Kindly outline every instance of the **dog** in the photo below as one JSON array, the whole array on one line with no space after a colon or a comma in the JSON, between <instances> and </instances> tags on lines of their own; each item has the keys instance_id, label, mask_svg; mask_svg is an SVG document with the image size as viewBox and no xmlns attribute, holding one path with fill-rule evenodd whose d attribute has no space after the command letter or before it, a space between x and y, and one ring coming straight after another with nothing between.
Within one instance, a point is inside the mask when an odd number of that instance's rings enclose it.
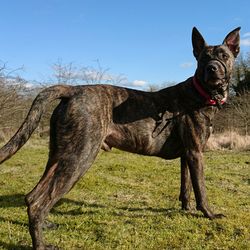
<instances>
[{"instance_id":1,"label":"dog","mask_svg":"<svg viewBox=\"0 0 250 250\"><path fill-rule=\"evenodd\" d=\"M34 101L26 118L20 128L7 144L0 149L0 162L2 163L16 153L27 141L38 125L47 104L56 99L61 100L53 112L50 123L50 145L49 156L45 172L38 183L25 199L28 208L29 228L32 240L33 249L57 249L50 245L45 245L42 234L42 228L45 218L51 209L73 186L84 174L92 164L101 148L107 151L115 148L143 155L156 156L166 159L181 158L181 185L179 199L184 210L190 210L190 193L193 186L197 209L203 212L204 216L212 219L224 216L213 213L209 207L205 187L202 153L210 134L210 129L215 114L226 101L229 91L229 84L232 74L234 61L240 50L239 43L240 39L239 35L240 27L230 32L225 38L221 45L213 46L208 45L198 30L194 27L192 33L193 54L197 61L197 68L193 76L178 84L155 92L148 92L108 85L93 85L79 86L57 85L45 89L38 94Z\"/></svg>"}]
</instances>

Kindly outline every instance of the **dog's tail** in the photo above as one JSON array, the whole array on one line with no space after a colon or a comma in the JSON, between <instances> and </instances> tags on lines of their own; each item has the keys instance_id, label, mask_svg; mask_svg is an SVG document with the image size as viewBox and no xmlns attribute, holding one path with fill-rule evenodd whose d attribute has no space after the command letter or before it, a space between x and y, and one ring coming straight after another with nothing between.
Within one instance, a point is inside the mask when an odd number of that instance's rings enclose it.
<instances>
[{"instance_id":1,"label":"dog's tail","mask_svg":"<svg viewBox=\"0 0 250 250\"><path fill-rule=\"evenodd\" d=\"M27 116L23 123L18 130L14 136L0 149L0 164L11 157L13 155L27 142L33 132L37 127L40 121L41 117L45 110L47 104L52 101L56 99L64 98L68 98L74 95L79 88L65 85L54 85L56 86L49 87L40 92L34 100Z\"/></svg>"}]
</instances>

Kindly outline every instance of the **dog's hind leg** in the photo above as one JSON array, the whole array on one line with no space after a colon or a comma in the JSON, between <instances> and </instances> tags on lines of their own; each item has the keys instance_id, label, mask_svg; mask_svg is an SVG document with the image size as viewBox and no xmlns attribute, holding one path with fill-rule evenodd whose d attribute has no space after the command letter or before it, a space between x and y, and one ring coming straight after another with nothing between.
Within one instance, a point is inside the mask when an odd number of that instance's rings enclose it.
<instances>
[{"instance_id":1,"label":"dog's hind leg","mask_svg":"<svg viewBox=\"0 0 250 250\"><path fill-rule=\"evenodd\" d=\"M75 152L71 145L63 149L63 154L59 157L53 157L50 153L50 158L44 174L39 182L36 186L26 197L26 203L28 207L29 224L29 228L32 239L33 249L41 250L44 249L57 249L52 246L45 246L42 234L42 228L45 218L55 203L61 199L63 195L67 193L92 164L101 146L101 137L97 142L93 143L93 139L90 135L86 136L84 146ZM82 138L76 135L75 139L78 138L79 148L83 144L79 142ZM77 144L77 141L73 142Z\"/></svg>"},{"instance_id":2,"label":"dog's hind leg","mask_svg":"<svg viewBox=\"0 0 250 250\"><path fill-rule=\"evenodd\" d=\"M181 184L179 200L181 201L183 210L189 210L191 209L190 204L190 196L192 188L192 185L189 170L185 155L184 157L183 155L181 158Z\"/></svg>"}]
</instances>

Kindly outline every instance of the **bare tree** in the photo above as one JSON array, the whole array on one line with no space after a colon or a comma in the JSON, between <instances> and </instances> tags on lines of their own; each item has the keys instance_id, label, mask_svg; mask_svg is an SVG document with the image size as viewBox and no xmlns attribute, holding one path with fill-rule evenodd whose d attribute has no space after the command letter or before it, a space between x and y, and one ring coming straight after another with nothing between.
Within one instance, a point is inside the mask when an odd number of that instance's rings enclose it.
<instances>
[{"instance_id":1,"label":"bare tree","mask_svg":"<svg viewBox=\"0 0 250 250\"><path fill-rule=\"evenodd\" d=\"M166 81L161 84L156 84L152 85L154 84L149 85L148 90L148 91L152 92L157 91L164 88L172 86L177 84L176 82L172 81Z\"/></svg>"},{"instance_id":2,"label":"bare tree","mask_svg":"<svg viewBox=\"0 0 250 250\"><path fill-rule=\"evenodd\" d=\"M238 57L234 70L234 75L232 83L233 83L233 88L237 95L239 95L244 94L245 90L250 91L250 52L243 56L242 54Z\"/></svg>"},{"instance_id":3,"label":"bare tree","mask_svg":"<svg viewBox=\"0 0 250 250\"><path fill-rule=\"evenodd\" d=\"M23 120L26 115L28 107L31 103L31 99L29 93L30 89L26 87L27 83L26 81L17 75L12 76L15 71L11 71L7 70L6 65L2 64L0 68L0 123L1 133L0 137L4 140L6 135L8 138L8 134L13 132L20 124L21 120Z\"/></svg>"},{"instance_id":4,"label":"bare tree","mask_svg":"<svg viewBox=\"0 0 250 250\"><path fill-rule=\"evenodd\" d=\"M96 63L96 67L89 66L79 67L72 63L63 64L61 60L60 60L51 67L54 71L53 79L54 77L57 84L68 84L72 85L87 84L107 84L120 85L128 80L127 79L127 78L122 75L113 75L109 73L109 69L107 67L106 69L101 66L99 61L97 59Z\"/></svg>"}]
</instances>

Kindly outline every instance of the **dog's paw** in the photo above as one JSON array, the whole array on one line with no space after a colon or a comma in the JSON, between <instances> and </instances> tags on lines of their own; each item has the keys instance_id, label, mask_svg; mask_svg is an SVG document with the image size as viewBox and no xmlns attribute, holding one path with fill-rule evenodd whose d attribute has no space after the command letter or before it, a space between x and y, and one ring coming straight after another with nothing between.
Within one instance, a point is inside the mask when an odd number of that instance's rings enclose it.
<instances>
[{"instance_id":1,"label":"dog's paw","mask_svg":"<svg viewBox=\"0 0 250 250\"><path fill-rule=\"evenodd\" d=\"M223 214L214 214L212 219L219 219L227 217Z\"/></svg>"},{"instance_id":2,"label":"dog's paw","mask_svg":"<svg viewBox=\"0 0 250 250\"><path fill-rule=\"evenodd\" d=\"M217 219L225 218L226 216L223 214L212 214L214 213L207 215L204 216L206 217L210 219L210 220Z\"/></svg>"},{"instance_id":3,"label":"dog's paw","mask_svg":"<svg viewBox=\"0 0 250 250\"><path fill-rule=\"evenodd\" d=\"M225 217L225 215L221 214L216 214L211 211L208 207L204 206L197 206L197 210L199 210L203 213L205 217L211 219L209 220L218 219Z\"/></svg>"}]
</instances>

